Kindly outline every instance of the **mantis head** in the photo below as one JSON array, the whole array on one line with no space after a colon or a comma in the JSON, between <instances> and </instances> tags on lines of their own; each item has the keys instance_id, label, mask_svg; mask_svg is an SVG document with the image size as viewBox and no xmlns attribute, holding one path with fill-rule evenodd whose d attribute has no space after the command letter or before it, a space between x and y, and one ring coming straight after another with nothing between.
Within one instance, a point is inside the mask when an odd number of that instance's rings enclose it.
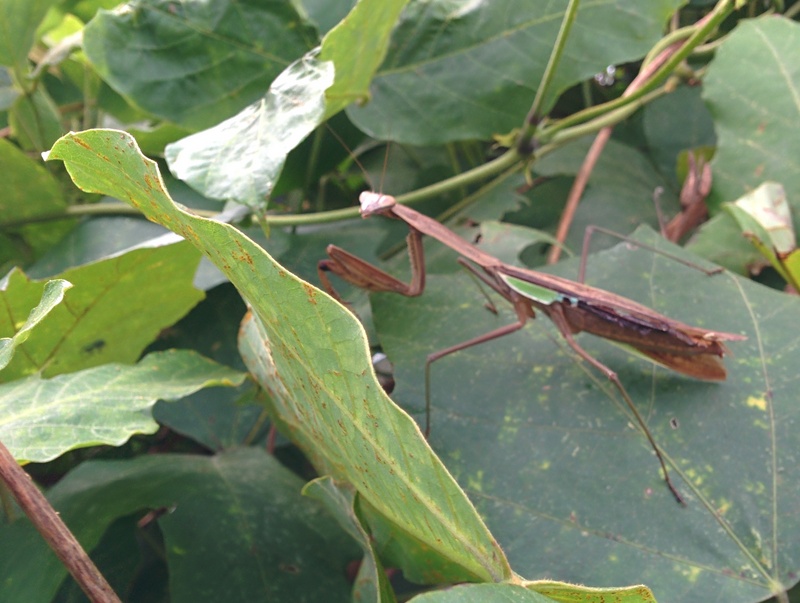
<instances>
[{"instance_id":1,"label":"mantis head","mask_svg":"<svg viewBox=\"0 0 800 603\"><path fill-rule=\"evenodd\" d=\"M360 194L359 199L361 208L360 211L362 217L367 217L376 213L380 213L395 206L396 202L395 198L391 196L371 191L365 191Z\"/></svg>"}]
</instances>

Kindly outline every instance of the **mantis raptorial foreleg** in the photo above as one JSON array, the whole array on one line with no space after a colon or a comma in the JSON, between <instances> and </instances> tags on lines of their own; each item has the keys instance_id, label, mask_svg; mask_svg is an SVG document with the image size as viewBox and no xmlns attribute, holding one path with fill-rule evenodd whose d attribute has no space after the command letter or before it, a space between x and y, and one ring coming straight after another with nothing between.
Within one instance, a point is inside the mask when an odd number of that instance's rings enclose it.
<instances>
[{"instance_id":1,"label":"mantis raptorial foreleg","mask_svg":"<svg viewBox=\"0 0 800 603\"><path fill-rule=\"evenodd\" d=\"M321 282L326 291L339 301L343 301L328 278L327 272L335 274L344 280L358 287L374 292L392 292L401 294L408 297L415 297L420 295L424 289L425 281L424 254L422 245L421 234L411 227L407 238L407 242L412 273L412 277L410 283L405 283L382 270L376 266L334 245L329 245L326 249L329 259L318 262L318 274Z\"/></svg>"}]
</instances>

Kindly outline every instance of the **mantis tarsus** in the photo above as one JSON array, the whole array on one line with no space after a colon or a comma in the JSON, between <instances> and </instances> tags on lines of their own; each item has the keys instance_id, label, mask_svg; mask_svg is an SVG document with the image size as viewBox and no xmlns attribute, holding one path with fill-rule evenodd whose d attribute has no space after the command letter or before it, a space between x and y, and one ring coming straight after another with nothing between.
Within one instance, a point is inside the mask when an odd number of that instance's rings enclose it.
<instances>
[{"instance_id":1,"label":"mantis tarsus","mask_svg":"<svg viewBox=\"0 0 800 603\"><path fill-rule=\"evenodd\" d=\"M424 290L425 276L422 235L431 236L461 255L458 261L480 280L511 303L517 316L517 321L429 355L425 367L426 415L426 437L430 427L430 367L433 362L457 351L507 335L521 329L535 314L535 308L547 315L573 350L607 377L615 386L635 417L659 460L666 484L679 503L684 502L671 480L663 455L616 373L585 351L572 336L583 331L629 346L658 363L678 372L698 379L720 381L727 377L721 358L728 351L723 342L746 339L741 335L712 331L680 323L628 299L597 288L552 275L508 265L477 248L438 222L406 206L399 205L392 196L366 191L360 197L362 218L377 214L404 221L410 228L407 240L412 271L410 283L404 283L373 265L333 245L327 247L329 259L319 261L318 270L322 285L334 296L338 297L327 275L329 271L354 285L375 292L393 292L412 297L420 295Z\"/></svg>"}]
</instances>

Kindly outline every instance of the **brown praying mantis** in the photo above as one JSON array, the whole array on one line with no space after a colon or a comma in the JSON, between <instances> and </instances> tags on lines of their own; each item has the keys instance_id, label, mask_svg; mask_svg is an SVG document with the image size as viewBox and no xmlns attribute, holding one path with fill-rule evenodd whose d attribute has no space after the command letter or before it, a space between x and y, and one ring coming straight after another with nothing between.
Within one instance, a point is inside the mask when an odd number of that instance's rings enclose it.
<instances>
[{"instance_id":1,"label":"brown praying mantis","mask_svg":"<svg viewBox=\"0 0 800 603\"><path fill-rule=\"evenodd\" d=\"M573 336L583 331L626 345L655 362L682 374L702 380L721 381L727 377L721 358L728 351L723 342L747 339L741 335L707 330L679 322L626 298L588 285L545 273L508 265L471 244L437 221L397 202L389 195L365 191L360 196L362 218L377 214L404 221L410 227L407 239L412 275L409 283L402 282L375 266L333 245L327 247L328 259L319 261L318 272L322 285L335 297L339 298L328 277L328 271L356 286L375 292L393 292L412 297L420 295L425 287L425 268L421 235L430 236L460 254L459 262L482 282L511 303L517 316L517 321L428 355L425 368L426 414L426 437L430 428L430 368L433 362L456 352L512 333L522 328L538 309L550 319L571 348L612 382L632 412L659 460L666 484L679 503L684 501L672 482L662 454L646 424L615 372L593 357L578 344Z\"/></svg>"}]
</instances>

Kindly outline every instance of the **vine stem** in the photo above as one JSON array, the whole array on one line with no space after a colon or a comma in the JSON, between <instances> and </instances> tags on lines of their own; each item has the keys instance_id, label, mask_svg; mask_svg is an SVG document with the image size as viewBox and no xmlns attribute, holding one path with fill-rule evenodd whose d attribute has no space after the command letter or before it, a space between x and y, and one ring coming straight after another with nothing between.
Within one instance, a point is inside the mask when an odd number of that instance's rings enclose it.
<instances>
[{"instance_id":1,"label":"vine stem","mask_svg":"<svg viewBox=\"0 0 800 603\"><path fill-rule=\"evenodd\" d=\"M688 35L678 52L671 55L667 61L654 73L648 81L632 94L583 110L541 129L537 134L540 142L549 142L558 132L585 122L636 101L655 89L674 71L676 67L692 53L695 47L705 40L734 9L734 0L720 0L711 12L693 26L680 31L682 35Z\"/></svg>"},{"instance_id":2,"label":"vine stem","mask_svg":"<svg viewBox=\"0 0 800 603\"><path fill-rule=\"evenodd\" d=\"M48 544L75 579L78 585L93 603L122 603L111 587L45 497L33 483L29 475L22 469L6 447L0 441L0 477L16 499L19 505Z\"/></svg>"},{"instance_id":3,"label":"vine stem","mask_svg":"<svg viewBox=\"0 0 800 603\"><path fill-rule=\"evenodd\" d=\"M559 260L564 242L571 226L581 198L593 170L603 150L610 139L614 127L610 125L604 127L599 131L588 152L572 186L556 232L556 239L560 244L552 247L547 260L548 264L554 264ZM685 55L685 50L692 40L697 45L704 39L693 35L686 37L688 27L681 31L685 38L674 41L653 58L645 63L637 76L626 89L621 98L642 98L641 90L653 91L652 82L663 77L665 67L669 65L673 71L678 65L673 58ZM695 24L693 32L706 31L706 26L717 16L713 11ZM722 0L716 8L720 7L727 0Z\"/></svg>"},{"instance_id":4,"label":"vine stem","mask_svg":"<svg viewBox=\"0 0 800 603\"><path fill-rule=\"evenodd\" d=\"M565 12L555 43L536 93L534 100L530 108L523 128L518 137L518 149L527 146L527 141L533 138L540 117L540 113L546 94L549 90L557 66L563 53L570 32L575 20L580 0L571 0Z\"/></svg>"}]
</instances>

